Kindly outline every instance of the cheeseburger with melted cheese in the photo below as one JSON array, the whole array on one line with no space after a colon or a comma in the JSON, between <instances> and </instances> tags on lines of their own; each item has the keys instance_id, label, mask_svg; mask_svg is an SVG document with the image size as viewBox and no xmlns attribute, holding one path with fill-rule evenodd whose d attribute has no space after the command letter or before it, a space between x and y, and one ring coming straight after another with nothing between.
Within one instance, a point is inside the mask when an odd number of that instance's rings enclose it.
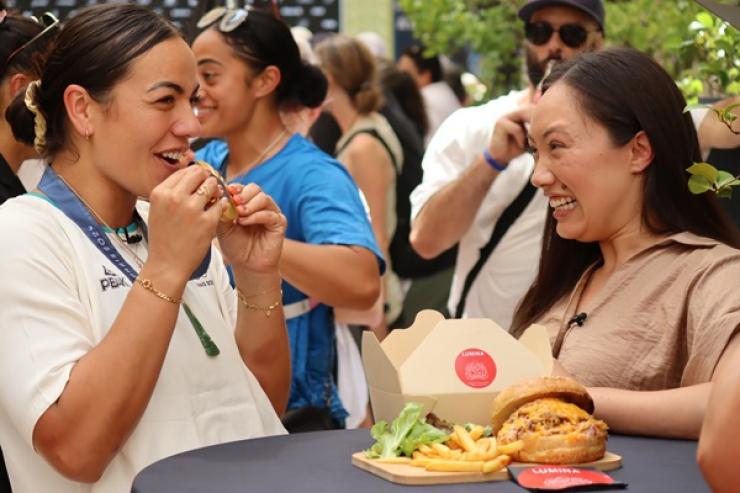
<instances>
[{"instance_id":1,"label":"cheeseburger with melted cheese","mask_svg":"<svg viewBox=\"0 0 740 493\"><path fill-rule=\"evenodd\" d=\"M608 427L604 422L590 416L594 408L593 402L584 386L569 378L559 377L543 377L524 381L511 386L500 393L494 401L493 428L498 444L507 444L521 440L525 446L519 451L511 456L514 461L552 464L573 464L594 461L602 458L605 454Z\"/></svg>"}]
</instances>

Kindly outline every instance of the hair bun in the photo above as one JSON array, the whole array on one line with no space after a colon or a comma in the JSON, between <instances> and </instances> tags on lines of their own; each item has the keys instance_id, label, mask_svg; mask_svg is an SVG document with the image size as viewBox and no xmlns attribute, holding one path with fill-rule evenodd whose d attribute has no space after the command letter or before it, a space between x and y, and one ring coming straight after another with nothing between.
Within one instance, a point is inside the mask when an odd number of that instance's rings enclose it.
<instances>
[{"instance_id":1,"label":"hair bun","mask_svg":"<svg viewBox=\"0 0 740 493\"><path fill-rule=\"evenodd\" d=\"M14 98L6 109L4 116L10 125L14 138L18 141L30 147L34 145L35 139L35 115L27 106L25 102L25 91L20 91Z\"/></svg>"},{"instance_id":2,"label":"hair bun","mask_svg":"<svg viewBox=\"0 0 740 493\"><path fill-rule=\"evenodd\" d=\"M322 104L326 96L328 87L328 82L325 76L319 67L304 62L297 73L294 83L294 91L295 97L300 104L311 108L315 108Z\"/></svg>"}]
</instances>

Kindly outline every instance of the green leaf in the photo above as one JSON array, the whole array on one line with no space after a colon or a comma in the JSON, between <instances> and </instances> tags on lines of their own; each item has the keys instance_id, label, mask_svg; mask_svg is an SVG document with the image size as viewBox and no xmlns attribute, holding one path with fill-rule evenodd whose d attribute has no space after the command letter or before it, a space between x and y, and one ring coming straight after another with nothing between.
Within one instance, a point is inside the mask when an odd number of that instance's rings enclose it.
<instances>
[{"instance_id":1,"label":"green leaf","mask_svg":"<svg viewBox=\"0 0 740 493\"><path fill-rule=\"evenodd\" d=\"M716 181L717 185L717 188L721 188L729 186L735 179L734 175L728 172L724 171L718 171L718 177Z\"/></svg>"},{"instance_id":2,"label":"green leaf","mask_svg":"<svg viewBox=\"0 0 740 493\"><path fill-rule=\"evenodd\" d=\"M401 444L421 418L422 406L417 403L410 402L406 404L403 409L392 423L389 430L387 423L383 421L376 423L371 429L371 433L376 442L366 452L367 457L372 458L398 457L401 453Z\"/></svg>"},{"instance_id":3,"label":"green leaf","mask_svg":"<svg viewBox=\"0 0 740 493\"><path fill-rule=\"evenodd\" d=\"M701 194L713 189L713 183L709 181L706 177L699 175L694 175L689 178L688 185L689 190L694 194Z\"/></svg>"},{"instance_id":4,"label":"green leaf","mask_svg":"<svg viewBox=\"0 0 740 493\"><path fill-rule=\"evenodd\" d=\"M442 443L448 440L449 434L425 422L417 421L414 425L409 434L402 440L400 447L401 453L406 456L411 457L414 451L418 449L421 445L430 445L433 443Z\"/></svg>"},{"instance_id":5,"label":"green leaf","mask_svg":"<svg viewBox=\"0 0 740 493\"><path fill-rule=\"evenodd\" d=\"M707 163L695 163L686 170L692 175L696 175L704 177L708 182L713 183L718 179L719 173L717 169L713 166Z\"/></svg>"},{"instance_id":6,"label":"green leaf","mask_svg":"<svg viewBox=\"0 0 740 493\"><path fill-rule=\"evenodd\" d=\"M714 27L714 18L709 14L705 12L700 12L696 17L697 21L698 21L705 27L710 29L710 28Z\"/></svg>"}]
</instances>

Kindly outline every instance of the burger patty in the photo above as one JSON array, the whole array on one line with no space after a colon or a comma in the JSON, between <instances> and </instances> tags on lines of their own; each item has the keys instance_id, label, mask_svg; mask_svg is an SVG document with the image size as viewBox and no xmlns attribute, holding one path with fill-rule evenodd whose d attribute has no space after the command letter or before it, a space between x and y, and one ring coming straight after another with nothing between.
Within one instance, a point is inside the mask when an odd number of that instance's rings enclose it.
<instances>
[{"instance_id":1,"label":"burger patty","mask_svg":"<svg viewBox=\"0 0 740 493\"><path fill-rule=\"evenodd\" d=\"M567 435L572 433L595 437L607 437L608 426L602 421L594 418L588 413L576 405L552 398L544 398L532 401L522 406L509 416L499 432L497 439L503 443L510 443L531 436Z\"/></svg>"}]
</instances>

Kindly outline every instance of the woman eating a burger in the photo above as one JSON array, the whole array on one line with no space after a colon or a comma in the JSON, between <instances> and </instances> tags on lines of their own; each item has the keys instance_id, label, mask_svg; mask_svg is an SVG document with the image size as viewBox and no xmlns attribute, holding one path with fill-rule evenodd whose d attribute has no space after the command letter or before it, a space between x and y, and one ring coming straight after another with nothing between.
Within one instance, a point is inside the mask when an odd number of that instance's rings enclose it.
<instances>
[{"instance_id":1,"label":"woman eating a burger","mask_svg":"<svg viewBox=\"0 0 740 493\"><path fill-rule=\"evenodd\" d=\"M14 100L7 115L15 134L52 163L34 192L7 201L0 210L0 228L14 239L0 243L0 268L7 279L0 287L0 344L4 349L0 364L0 437L13 489L22 492L129 492L135 474L151 463L172 454L217 443L285 433L275 411L282 412L287 402L290 372L287 335L281 307L278 265L286 221L272 200L255 186L231 188L240 216L234 221L220 222L226 205L215 179L198 166L185 167L192 156L187 143L200 129L193 110L198 87L193 53L172 25L141 6L105 4L82 10L64 25L39 77ZM232 264L237 292L230 287L222 255ZM221 253L209 247L217 236Z\"/></svg>"},{"instance_id":2,"label":"woman eating a burger","mask_svg":"<svg viewBox=\"0 0 740 493\"><path fill-rule=\"evenodd\" d=\"M688 190L686 169L701 158L696 133L689 114L684 114L685 100L668 74L649 57L631 49L613 49L585 55L556 67L546 82L544 95L535 107L528 137L519 123L510 119L496 125L498 148L493 157L503 164L523 151L529 140L537 163L531 182L544 190L550 201L538 276L518 308L511 331L517 337L532 323L544 324L549 331L559 373L569 375L587 386L595 404L595 415L619 433L698 438L715 370L727 345L740 330L740 292L732 288L740 277L740 236L712 194L692 195Z\"/></svg>"}]
</instances>

